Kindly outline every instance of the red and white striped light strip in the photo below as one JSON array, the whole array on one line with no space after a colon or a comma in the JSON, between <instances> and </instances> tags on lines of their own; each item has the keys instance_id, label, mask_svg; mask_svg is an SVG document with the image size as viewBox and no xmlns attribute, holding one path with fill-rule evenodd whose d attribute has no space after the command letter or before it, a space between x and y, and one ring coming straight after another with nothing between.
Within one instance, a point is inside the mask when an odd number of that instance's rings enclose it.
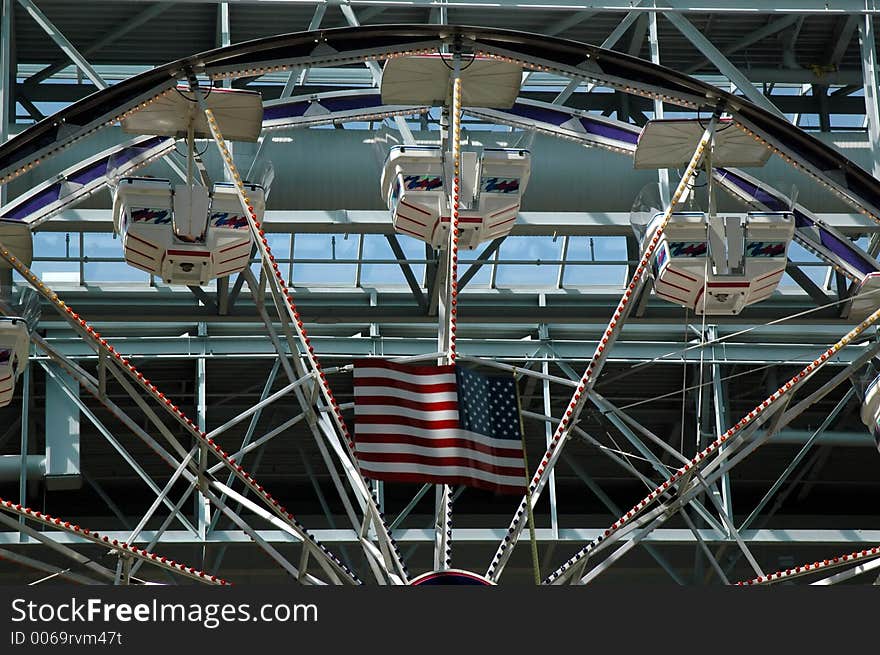
<instances>
[{"instance_id":1,"label":"red and white striped light strip","mask_svg":"<svg viewBox=\"0 0 880 655\"><path fill-rule=\"evenodd\" d=\"M828 570L863 561L874 559L880 556L880 547L874 547L815 562L802 565L744 581L737 582L736 586L766 585L786 580L805 576L821 570Z\"/></svg>"},{"instance_id":2,"label":"red and white striped light strip","mask_svg":"<svg viewBox=\"0 0 880 655\"><path fill-rule=\"evenodd\" d=\"M0 509L53 528L73 534L86 541L109 548L119 554L127 554L173 572L208 584L221 585L230 585L229 581L174 561L168 558L117 540L63 520L4 499L0 498Z\"/></svg>"},{"instance_id":3,"label":"red and white striped light strip","mask_svg":"<svg viewBox=\"0 0 880 655\"><path fill-rule=\"evenodd\" d=\"M693 468L699 467L726 442L758 418L773 404L792 391L820 368L839 351L865 330L874 324L880 317L880 309L878 309L783 385L747 414L742 419L681 467L671 476L616 521L598 537L582 549L552 574L546 581L552 582L593 550L603 541L619 530L637 516L658 498L665 493Z\"/></svg>"},{"instance_id":4,"label":"red and white striped light strip","mask_svg":"<svg viewBox=\"0 0 880 655\"><path fill-rule=\"evenodd\" d=\"M278 307L279 311L284 310L293 324L307 359L319 383L323 398L331 410L331 415L338 430L344 437L344 443L351 461L356 467L355 447L353 438L346 425L341 408L331 389L294 300L290 287L285 281L246 190L212 111L208 108L204 107L208 125L217 144L226 168L231 176L253 233L263 261L271 266L271 274L280 292L284 307ZM371 487L358 469L364 491L368 494L372 505L372 509L383 527L385 539L392 547L396 556L396 562L407 579L408 575L399 547L392 537L384 514L379 511L377 499Z\"/></svg>"},{"instance_id":5,"label":"red and white striped light strip","mask_svg":"<svg viewBox=\"0 0 880 655\"><path fill-rule=\"evenodd\" d=\"M609 351L629 311L628 306L644 283L643 276L648 272L650 260L678 202L702 160L702 155L712 136L708 129L700 140L663 216L649 241L630 282L617 306L578 385L538 467L529 487L532 494L533 503L537 501L550 472L561 454L564 443L576 421L597 378L603 367ZM524 526L522 519L529 499L524 496L503 540L496 553L486 575L491 579L496 580L512 551L518 537Z\"/></svg>"},{"instance_id":6,"label":"red and white striped light strip","mask_svg":"<svg viewBox=\"0 0 880 655\"><path fill-rule=\"evenodd\" d=\"M52 303L82 337L92 344L99 353L104 352L113 357L123 372L152 397L196 439L207 446L209 451L214 453L227 468L260 498L283 520L293 527L305 541L309 541L317 547L340 569L354 581L359 582L356 575L328 549L318 541L261 485L239 464L224 451L213 439L209 439L206 432L201 431L193 421L146 377L69 306L33 272L0 243L0 256L16 269L42 296Z\"/></svg>"},{"instance_id":7,"label":"red and white striped light strip","mask_svg":"<svg viewBox=\"0 0 880 655\"><path fill-rule=\"evenodd\" d=\"M449 272L450 298L450 306L448 310L446 329L449 341L449 349L447 355L448 363L454 364L457 356L456 347L456 336L458 281L458 246L460 235L459 222L460 198L461 135L462 89L461 79L458 75L453 82L452 97L452 126L453 186L451 199L452 203L451 209L452 219L450 230L448 253L450 260Z\"/></svg>"},{"instance_id":8,"label":"red and white striped light strip","mask_svg":"<svg viewBox=\"0 0 880 655\"><path fill-rule=\"evenodd\" d=\"M444 358L447 364L454 364L457 357L456 340L458 289L458 246L461 233L460 229L461 153L462 83L458 68L452 86L452 136L453 182L450 207L451 214L450 231L447 250L449 259L448 272L449 296L449 305L446 309L446 324L445 328L448 339L448 348ZM452 564L452 520L453 516L452 497L452 488L448 485L442 485L442 491L445 497L443 507L444 513L438 527L443 531L442 542L444 548L442 569L449 569Z\"/></svg>"}]
</instances>

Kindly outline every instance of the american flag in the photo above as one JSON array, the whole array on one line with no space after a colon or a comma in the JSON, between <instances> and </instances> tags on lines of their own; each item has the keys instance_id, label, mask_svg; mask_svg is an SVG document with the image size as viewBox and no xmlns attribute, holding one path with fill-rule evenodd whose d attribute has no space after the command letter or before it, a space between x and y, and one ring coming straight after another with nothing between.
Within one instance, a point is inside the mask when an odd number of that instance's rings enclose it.
<instances>
[{"instance_id":1,"label":"american flag","mask_svg":"<svg viewBox=\"0 0 880 655\"><path fill-rule=\"evenodd\" d=\"M501 493L524 493L525 477L516 383L512 375L488 376L457 365L405 365L378 359L365 359L354 362L355 434L355 453L361 469L366 476L375 480L469 485Z\"/></svg>"}]
</instances>

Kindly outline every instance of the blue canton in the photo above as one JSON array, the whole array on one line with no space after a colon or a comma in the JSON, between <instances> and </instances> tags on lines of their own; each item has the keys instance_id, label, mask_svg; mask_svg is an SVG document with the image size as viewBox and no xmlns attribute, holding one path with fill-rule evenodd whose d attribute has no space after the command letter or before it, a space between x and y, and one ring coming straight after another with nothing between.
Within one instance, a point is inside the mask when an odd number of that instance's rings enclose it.
<instances>
[{"instance_id":1,"label":"blue canton","mask_svg":"<svg viewBox=\"0 0 880 655\"><path fill-rule=\"evenodd\" d=\"M495 376L485 375L456 365L459 402L459 421L462 429L499 439L521 440L520 424L518 410L516 382L512 375Z\"/></svg>"}]
</instances>

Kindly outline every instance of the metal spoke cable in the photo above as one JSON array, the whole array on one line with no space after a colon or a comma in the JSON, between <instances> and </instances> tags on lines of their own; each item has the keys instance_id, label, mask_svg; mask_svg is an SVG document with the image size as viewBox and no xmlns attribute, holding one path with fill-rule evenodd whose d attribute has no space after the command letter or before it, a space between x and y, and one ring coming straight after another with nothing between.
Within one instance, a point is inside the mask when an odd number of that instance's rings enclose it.
<instances>
[{"instance_id":1,"label":"metal spoke cable","mask_svg":"<svg viewBox=\"0 0 880 655\"><path fill-rule=\"evenodd\" d=\"M599 536L581 549L547 579L551 581L564 573L583 559L588 557L607 539L614 536L619 530L628 524L667 491L690 481L694 472L705 466L725 442L739 440L743 435L744 428L754 423L759 424L768 409L779 401L789 399L793 390L797 388L833 357L837 352L851 343L859 335L880 320L880 309L878 309L785 383L775 392L769 396L724 433L680 468L668 479L624 514ZM723 454L728 455L728 449Z\"/></svg>"},{"instance_id":2,"label":"metal spoke cable","mask_svg":"<svg viewBox=\"0 0 880 655\"><path fill-rule=\"evenodd\" d=\"M805 310L788 315L726 335L718 337L655 357L650 360L634 364L627 370L606 378L601 382L605 384L619 380L637 372L642 368L663 362L665 359L685 354L693 350L715 345L762 328L780 324L792 320L832 307L851 301L851 297L834 301ZM862 297L866 297L880 293L880 289L865 292Z\"/></svg>"}]
</instances>

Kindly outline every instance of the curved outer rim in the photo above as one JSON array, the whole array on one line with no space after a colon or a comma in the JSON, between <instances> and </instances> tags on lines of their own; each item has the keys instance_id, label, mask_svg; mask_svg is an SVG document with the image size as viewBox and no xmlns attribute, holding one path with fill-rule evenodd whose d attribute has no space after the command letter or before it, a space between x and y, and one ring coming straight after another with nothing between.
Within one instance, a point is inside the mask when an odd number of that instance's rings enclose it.
<instances>
[{"instance_id":1,"label":"curved outer rim","mask_svg":"<svg viewBox=\"0 0 880 655\"><path fill-rule=\"evenodd\" d=\"M859 209L880 223L880 182L855 163L783 119L743 99L682 73L627 55L570 40L502 29L467 26L421 25L350 27L277 35L216 49L168 63L95 93L36 124L0 146L0 183L8 181L37 164L40 159L108 124L186 78L188 70L214 77L237 77L259 75L270 69L338 63L355 63L421 49L435 49L442 43L461 38L465 46L485 53L522 60L542 70L588 78L637 95L646 95L698 110L721 105L746 129L805 169Z\"/></svg>"},{"instance_id":2,"label":"curved outer rim","mask_svg":"<svg viewBox=\"0 0 880 655\"><path fill-rule=\"evenodd\" d=\"M496 583L479 574L462 569L448 569L440 571L430 571L420 575L410 580L409 586L422 586L425 582L438 577L447 577L454 576L471 579L485 586L495 586Z\"/></svg>"}]
</instances>

